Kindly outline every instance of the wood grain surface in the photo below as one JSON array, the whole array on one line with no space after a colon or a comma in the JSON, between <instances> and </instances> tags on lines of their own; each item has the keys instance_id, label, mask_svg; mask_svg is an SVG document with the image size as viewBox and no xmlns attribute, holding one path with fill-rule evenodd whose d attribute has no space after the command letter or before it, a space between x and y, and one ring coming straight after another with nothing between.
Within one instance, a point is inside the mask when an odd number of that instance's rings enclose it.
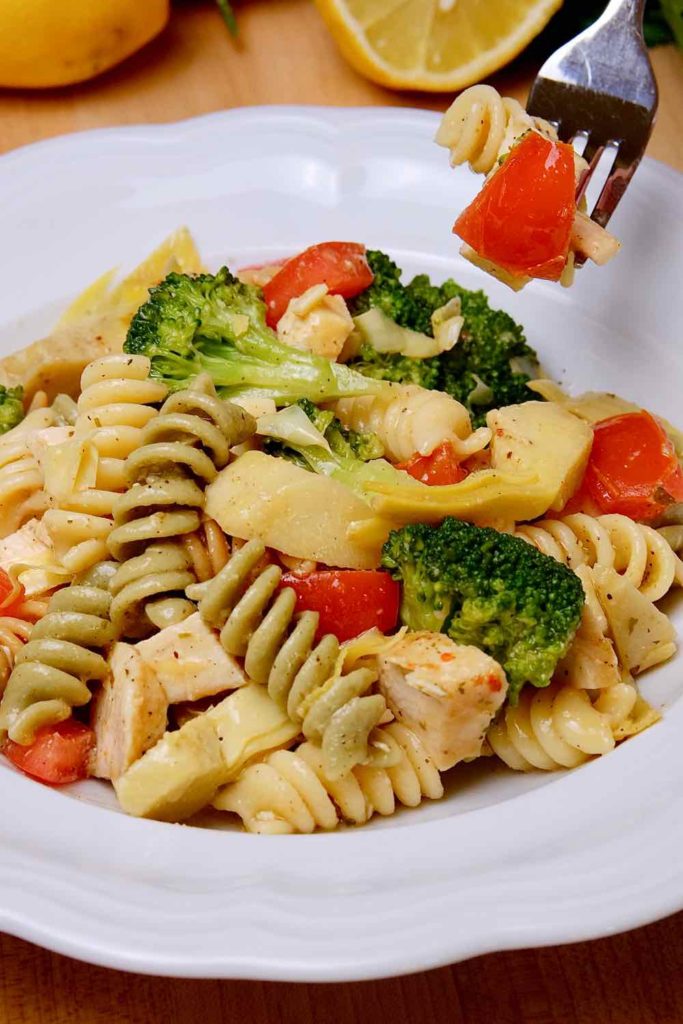
<instances>
[{"instance_id":1,"label":"wood grain surface","mask_svg":"<svg viewBox=\"0 0 683 1024\"><path fill-rule=\"evenodd\" d=\"M578 945L491 955L436 971L382 982L324 986L154 979L95 968L44 951L12 937L0 935L0 1024L273 1024L357 1024L389 1020L397 1024L683 1024L683 918L683 914L624 935ZM241 36L237 46L229 39L211 3L180 3L166 32L142 52L92 83L50 92L0 91L0 152L57 134L114 124L170 121L227 107L268 103L313 103L343 105L414 105L443 109L449 98L393 94L362 80L342 62L309 0L253 0L238 8ZM669 46L652 53L661 91L660 111L649 153L683 171L683 57ZM535 69L527 57L492 79L498 87L523 99ZM662 850L663 857L681 854Z\"/></svg>"}]
</instances>

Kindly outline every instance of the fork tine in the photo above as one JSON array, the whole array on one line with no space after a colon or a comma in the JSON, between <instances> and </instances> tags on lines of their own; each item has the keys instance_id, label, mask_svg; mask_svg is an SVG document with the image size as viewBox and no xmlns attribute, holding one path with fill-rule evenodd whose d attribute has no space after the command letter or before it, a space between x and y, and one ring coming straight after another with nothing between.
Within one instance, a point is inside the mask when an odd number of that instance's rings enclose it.
<instances>
[{"instance_id":1,"label":"fork tine","mask_svg":"<svg viewBox=\"0 0 683 1024\"><path fill-rule=\"evenodd\" d=\"M628 162L620 158L620 154L618 152L604 186L598 198L591 215L592 219L603 227L605 227L624 193L639 163L639 158Z\"/></svg>"},{"instance_id":2,"label":"fork tine","mask_svg":"<svg viewBox=\"0 0 683 1024\"><path fill-rule=\"evenodd\" d=\"M583 152L582 156L589 166L591 176L605 149L604 141L599 140L593 132L589 137Z\"/></svg>"},{"instance_id":3,"label":"fork tine","mask_svg":"<svg viewBox=\"0 0 683 1024\"><path fill-rule=\"evenodd\" d=\"M583 159L587 161L588 166L584 171L577 185L576 198L577 204L583 198L600 161L607 147L589 139L583 154Z\"/></svg>"}]
</instances>

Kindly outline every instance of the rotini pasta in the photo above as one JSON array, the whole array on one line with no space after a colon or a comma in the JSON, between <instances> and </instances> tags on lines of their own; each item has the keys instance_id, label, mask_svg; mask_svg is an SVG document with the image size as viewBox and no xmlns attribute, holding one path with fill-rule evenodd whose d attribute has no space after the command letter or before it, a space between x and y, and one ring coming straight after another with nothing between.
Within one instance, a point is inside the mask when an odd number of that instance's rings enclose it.
<instances>
[{"instance_id":1,"label":"rotini pasta","mask_svg":"<svg viewBox=\"0 0 683 1024\"><path fill-rule=\"evenodd\" d=\"M196 580L201 583L212 579L225 565L230 555L230 548L225 534L216 522L205 515L199 530L193 534L186 535L183 539L183 545L191 560L192 568Z\"/></svg>"},{"instance_id":2,"label":"rotini pasta","mask_svg":"<svg viewBox=\"0 0 683 1024\"><path fill-rule=\"evenodd\" d=\"M371 734L386 713L386 703L382 695L367 693L377 679L377 672L363 666L346 673L336 667L341 646L333 635L327 634L315 645L319 614L306 611L295 619L296 595L291 588L283 588L276 596L282 576L281 567L270 565L258 571L265 554L264 544L251 541L235 553L218 575L206 587L199 604L200 615L210 625L220 629L221 644L229 654L243 658L246 674L256 682L267 686L270 697L287 712L292 721L300 723L305 737L321 746L327 773L332 777L340 777L358 763L377 763L386 759L386 751L375 745Z\"/></svg>"},{"instance_id":3,"label":"rotini pasta","mask_svg":"<svg viewBox=\"0 0 683 1024\"><path fill-rule=\"evenodd\" d=\"M593 702L586 691L567 685L555 683L545 689L525 688L516 706L508 706L503 713L488 729L487 739L492 751L509 767L522 772L537 769L549 771L575 767L594 757L610 752L619 741L644 729L658 719L658 715L638 694L633 683L625 681L605 689Z\"/></svg>"},{"instance_id":4,"label":"rotini pasta","mask_svg":"<svg viewBox=\"0 0 683 1024\"><path fill-rule=\"evenodd\" d=\"M92 696L87 683L103 679L108 673L107 662L100 652L114 638L109 616L110 599L109 582L114 571L113 563L101 563L91 569L77 582L55 593L50 600L46 615L33 626L28 642L15 654L15 664L0 704L0 733L7 733L11 739L21 744L31 743L38 728L69 718L73 707L87 704Z\"/></svg>"},{"instance_id":5,"label":"rotini pasta","mask_svg":"<svg viewBox=\"0 0 683 1024\"><path fill-rule=\"evenodd\" d=\"M651 601L657 601L667 593L673 584L679 582L683 567L667 539L651 527L636 522L626 516L613 514L593 517L580 512L557 520L544 520L533 524L517 526L516 534L531 543L541 551L575 570L582 565L612 568L631 582Z\"/></svg>"},{"instance_id":6,"label":"rotini pasta","mask_svg":"<svg viewBox=\"0 0 683 1024\"><path fill-rule=\"evenodd\" d=\"M534 130L553 140L557 140L557 133L549 122L529 115L519 102L509 97L502 97L491 85L479 84L464 90L450 106L443 117L436 135L436 143L449 149L451 166L468 163L473 172L486 174L490 173L519 137L527 131Z\"/></svg>"},{"instance_id":7,"label":"rotini pasta","mask_svg":"<svg viewBox=\"0 0 683 1024\"><path fill-rule=\"evenodd\" d=\"M416 453L428 456L441 442L450 441L461 461L487 447L491 437L490 429L482 427L472 431L469 414L463 405L443 392L426 390L417 385L399 385L377 395L341 399L336 404L336 413L345 427L358 431L377 434L384 447L387 457L396 462L406 461Z\"/></svg>"},{"instance_id":8,"label":"rotini pasta","mask_svg":"<svg viewBox=\"0 0 683 1024\"><path fill-rule=\"evenodd\" d=\"M130 453L125 464L125 477L130 486L116 501L113 508L114 528L107 539L111 555L123 563L112 582L113 597L111 615L117 635L138 638L150 634L155 625L168 624L191 613L193 607L182 598L164 597L183 590L196 580L190 569L192 559L180 541L199 530L204 502L204 488L228 462L230 448L246 439L254 430L254 420L238 407L217 398L209 377L199 377L189 389L174 394L167 399L159 412L141 431L139 447Z\"/></svg>"},{"instance_id":9,"label":"rotini pasta","mask_svg":"<svg viewBox=\"0 0 683 1024\"><path fill-rule=\"evenodd\" d=\"M675 583L679 585L683 585L683 562L679 556L681 551L683 551L683 525L671 525L658 528L657 532L667 543L677 556L676 566Z\"/></svg>"},{"instance_id":10,"label":"rotini pasta","mask_svg":"<svg viewBox=\"0 0 683 1024\"><path fill-rule=\"evenodd\" d=\"M140 445L143 429L156 414L155 406L166 397L167 389L162 383L149 378L150 362L145 356L117 354L97 359L87 366L82 375L73 439L55 448L51 454L53 464L51 474L49 463L46 471L54 480L52 495L54 507L45 514L44 523L51 537L57 554L65 568L74 573L80 572L108 556L107 539L113 526L112 515L114 504L119 494L126 490L125 461ZM89 460L91 471L75 486L70 466L81 466Z\"/></svg>"},{"instance_id":11,"label":"rotini pasta","mask_svg":"<svg viewBox=\"0 0 683 1024\"><path fill-rule=\"evenodd\" d=\"M394 813L397 802L414 808L424 799L438 799L444 794L440 775L415 734L399 723L392 723L381 728L383 739L394 755L395 765L386 768L358 766L341 777L332 777L326 770L322 752L313 743L305 743L291 751L275 751L259 763L247 767L236 781L222 788L213 800L213 807L239 815L247 831L264 834L310 833L317 829L332 830L342 821L357 825L366 823L375 813L386 816Z\"/></svg>"},{"instance_id":12,"label":"rotini pasta","mask_svg":"<svg viewBox=\"0 0 683 1024\"><path fill-rule=\"evenodd\" d=\"M191 567L191 559L181 544L169 541L159 544L151 544L139 555L127 559L119 568L110 583L112 598L110 614L115 636L133 639L144 638L154 631L182 621L195 611L194 603L179 595L196 580Z\"/></svg>"},{"instance_id":13,"label":"rotini pasta","mask_svg":"<svg viewBox=\"0 0 683 1024\"><path fill-rule=\"evenodd\" d=\"M0 438L0 537L5 537L19 528L30 519L42 513L47 506L47 499L43 487L43 473L36 457L29 448L29 440L32 433L53 425L54 419L52 411L48 408L39 408L28 414L20 424Z\"/></svg>"},{"instance_id":14,"label":"rotini pasta","mask_svg":"<svg viewBox=\"0 0 683 1024\"><path fill-rule=\"evenodd\" d=\"M32 623L22 618L4 615L0 617L0 698L4 693L9 679L12 672L17 655L29 638L32 628Z\"/></svg>"}]
</instances>

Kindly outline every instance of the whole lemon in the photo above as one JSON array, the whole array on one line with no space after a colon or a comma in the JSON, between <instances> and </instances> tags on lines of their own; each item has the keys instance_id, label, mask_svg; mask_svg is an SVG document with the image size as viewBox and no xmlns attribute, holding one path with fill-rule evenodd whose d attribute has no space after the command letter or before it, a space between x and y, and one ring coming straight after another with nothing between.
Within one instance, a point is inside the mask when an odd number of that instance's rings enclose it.
<instances>
[{"instance_id":1,"label":"whole lemon","mask_svg":"<svg viewBox=\"0 0 683 1024\"><path fill-rule=\"evenodd\" d=\"M159 33L168 22L170 0L0 0L0 86L37 88L66 85L86 80L112 67L137 50Z\"/></svg>"}]
</instances>

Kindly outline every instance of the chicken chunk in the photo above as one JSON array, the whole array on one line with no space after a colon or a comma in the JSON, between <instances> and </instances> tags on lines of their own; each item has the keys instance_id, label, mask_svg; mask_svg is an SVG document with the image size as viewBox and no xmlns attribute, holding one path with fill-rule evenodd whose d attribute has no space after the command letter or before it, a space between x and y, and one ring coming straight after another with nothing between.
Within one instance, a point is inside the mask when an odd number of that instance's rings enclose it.
<instances>
[{"instance_id":1,"label":"chicken chunk","mask_svg":"<svg viewBox=\"0 0 683 1024\"><path fill-rule=\"evenodd\" d=\"M23 587L28 598L38 595L68 581L71 575L59 564L50 538L42 521L34 517L17 530L0 540L0 567L10 574L13 567L17 567L17 578Z\"/></svg>"},{"instance_id":2,"label":"chicken chunk","mask_svg":"<svg viewBox=\"0 0 683 1024\"><path fill-rule=\"evenodd\" d=\"M236 659L225 652L219 641L218 633L205 624L199 614L195 613L180 623L164 628L158 633L136 645L137 650L144 663L153 672L164 691L168 702L172 704L196 700L245 685L248 679Z\"/></svg>"},{"instance_id":3,"label":"chicken chunk","mask_svg":"<svg viewBox=\"0 0 683 1024\"><path fill-rule=\"evenodd\" d=\"M408 634L379 659L379 685L390 709L397 718L417 734L439 770L446 770L460 761L478 756L489 724L505 700L508 684L504 671L496 661L475 647L459 645L443 634L427 632L417 632Z\"/></svg>"},{"instance_id":4,"label":"chicken chunk","mask_svg":"<svg viewBox=\"0 0 683 1024\"><path fill-rule=\"evenodd\" d=\"M331 359L335 361L343 349L344 344L355 327L345 302L341 296L328 294L327 285L319 284L310 288L302 295L289 301L287 309L277 325L278 339L292 347Z\"/></svg>"},{"instance_id":5,"label":"chicken chunk","mask_svg":"<svg viewBox=\"0 0 683 1024\"><path fill-rule=\"evenodd\" d=\"M91 768L94 776L115 780L158 741L165 731L167 715L167 697L153 672L147 667L134 646L118 642L112 647L109 657L111 675L102 685L93 702L91 723L95 731L96 745Z\"/></svg>"},{"instance_id":6,"label":"chicken chunk","mask_svg":"<svg viewBox=\"0 0 683 1024\"><path fill-rule=\"evenodd\" d=\"M20 528L0 540L0 565L7 573L14 565L23 564L46 564L53 558L50 540L40 520L33 518L27 522Z\"/></svg>"}]
</instances>

